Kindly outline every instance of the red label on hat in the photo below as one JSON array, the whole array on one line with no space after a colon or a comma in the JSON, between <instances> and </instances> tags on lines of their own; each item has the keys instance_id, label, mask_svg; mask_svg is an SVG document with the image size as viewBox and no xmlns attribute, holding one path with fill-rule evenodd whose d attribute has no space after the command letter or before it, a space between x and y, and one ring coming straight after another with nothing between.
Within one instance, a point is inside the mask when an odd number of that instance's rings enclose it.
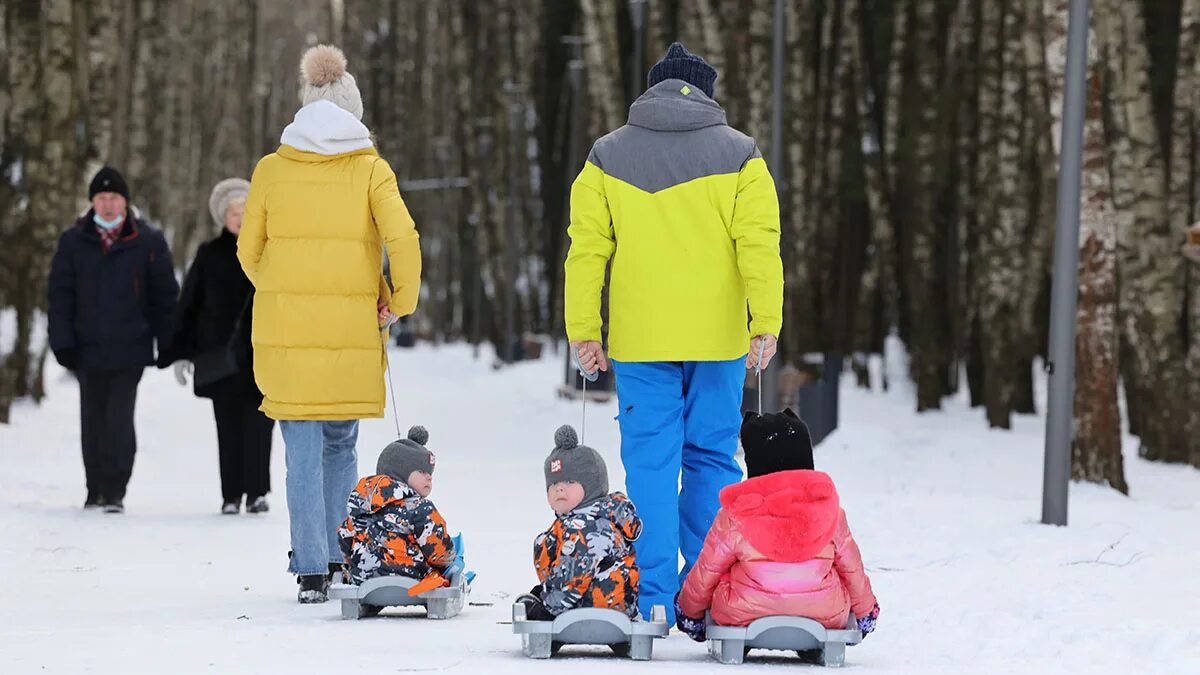
<instances>
[{"instance_id":1,"label":"red label on hat","mask_svg":"<svg viewBox=\"0 0 1200 675\"><path fill-rule=\"evenodd\" d=\"M432 467L436 464L436 457L431 451L429 454L429 462Z\"/></svg>"},{"instance_id":2,"label":"red label on hat","mask_svg":"<svg viewBox=\"0 0 1200 675\"><path fill-rule=\"evenodd\" d=\"M550 468L551 473L558 473L562 471L562 459L556 459L551 461Z\"/></svg>"}]
</instances>

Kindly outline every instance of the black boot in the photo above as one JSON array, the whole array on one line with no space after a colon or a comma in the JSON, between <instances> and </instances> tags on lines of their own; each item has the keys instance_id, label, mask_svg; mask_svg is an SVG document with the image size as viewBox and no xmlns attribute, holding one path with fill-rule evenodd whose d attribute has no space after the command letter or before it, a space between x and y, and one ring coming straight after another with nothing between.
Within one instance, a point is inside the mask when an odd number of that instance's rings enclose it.
<instances>
[{"instance_id":1,"label":"black boot","mask_svg":"<svg viewBox=\"0 0 1200 675\"><path fill-rule=\"evenodd\" d=\"M298 600L300 604L317 604L326 602L328 599L329 577L327 575L318 574L314 575L301 575L296 578L299 585Z\"/></svg>"},{"instance_id":2,"label":"black boot","mask_svg":"<svg viewBox=\"0 0 1200 675\"><path fill-rule=\"evenodd\" d=\"M259 496L252 499L248 497L246 501L246 512L251 514L266 513L269 511L269 505L265 496Z\"/></svg>"},{"instance_id":3,"label":"black boot","mask_svg":"<svg viewBox=\"0 0 1200 675\"><path fill-rule=\"evenodd\" d=\"M516 599L517 603L524 604L526 608L526 619L532 621L554 621L555 615L549 612L540 599L531 594L524 594Z\"/></svg>"}]
</instances>

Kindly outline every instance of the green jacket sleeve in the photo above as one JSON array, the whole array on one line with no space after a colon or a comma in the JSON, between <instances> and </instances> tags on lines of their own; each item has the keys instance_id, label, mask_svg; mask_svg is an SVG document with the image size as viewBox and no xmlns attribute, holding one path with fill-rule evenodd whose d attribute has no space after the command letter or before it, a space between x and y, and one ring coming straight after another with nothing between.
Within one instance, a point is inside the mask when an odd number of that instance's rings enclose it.
<instances>
[{"instance_id":1,"label":"green jacket sleeve","mask_svg":"<svg viewBox=\"0 0 1200 675\"><path fill-rule=\"evenodd\" d=\"M604 173L598 166L588 161L572 186L570 201L570 222L568 233L571 242L565 265L565 320L569 341L602 341L601 299L607 265L615 250L615 237L604 185Z\"/></svg>"},{"instance_id":2,"label":"green jacket sleeve","mask_svg":"<svg viewBox=\"0 0 1200 675\"><path fill-rule=\"evenodd\" d=\"M782 325L783 289L784 285L782 263L780 256L780 211L774 182L761 155L756 151L739 173L737 193L732 220L731 233L735 243L738 267L745 286L751 319L750 334L754 336L768 334L779 337Z\"/></svg>"}]
</instances>

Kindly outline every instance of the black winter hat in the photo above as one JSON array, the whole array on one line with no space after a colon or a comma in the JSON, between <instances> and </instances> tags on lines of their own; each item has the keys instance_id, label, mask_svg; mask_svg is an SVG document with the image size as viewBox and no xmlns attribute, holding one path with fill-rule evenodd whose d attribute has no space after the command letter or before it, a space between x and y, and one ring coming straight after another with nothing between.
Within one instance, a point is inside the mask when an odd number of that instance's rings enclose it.
<instances>
[{"instance_id":1,"label":"black winter hat","mask_svg":"<svg viewBox=\"0 0 1200 675\"><path fill-rule=\"evenodd\" d=\"M668 49L664 57L650 69L647 80L648 88L668 79L677 79L682 80L698 88L710 98L714 97L714 85L718 75L717 71L702 58L689 52L680 42L674 42Z\"/></svg>"},{"instance_id":2,"label":"black winter hat","mask_svg":"<svg viewBox=\"0 0 1200 675\"><path fill-rule=\"evenodd\" d=\"M406 483L413 471L433 473L436 460L434 454L425 447L429 436L427 430L421 426L414 426L409 430L407 438L394 441L382 451L377 462L376 473L389 476L394 479Z\"/></svg>"},{"instance_id":3,"label":"black winter hat","mask_svg":"<svg viewBox=\"0 0 1200 675\"><path fill-rule=\"evenodd\" d=\"M96 174L90 182L88 199L92 200L97 193L106 192L113 192L121 195L128 201L130 197L130 191L124 178L116 169L109 166L103 166Z\"/></svg>"},{"instance_id":4,"label":"black winter hat","mask_svg":"<svg viewBox=\"0 0 1200 675\"><path fill-rule=\"evenodd\" d=\"M777 472L792 470L814 470L813 447L810 432L802 420L790 408L780 413L772 413L761 415L751 412L745 414L740 432L741 441L744 452L748 479Z\"/></svg>"},{"instance_id":5,"label":"black winter hat","mask_svg":"<svg viewBox=\"0 0 1200 675\"><path fill-rule=\"evenodd\" d=\"M596 450L586 446L579 445L578 437L573 427L565 424L555 432L555 447L544 462L544 472L547 490L556 483L566 481L576 481L584 488L584 498L580 505L590 503L609 494L609 487L606 463Z\"/></svg>"}]
</instances>

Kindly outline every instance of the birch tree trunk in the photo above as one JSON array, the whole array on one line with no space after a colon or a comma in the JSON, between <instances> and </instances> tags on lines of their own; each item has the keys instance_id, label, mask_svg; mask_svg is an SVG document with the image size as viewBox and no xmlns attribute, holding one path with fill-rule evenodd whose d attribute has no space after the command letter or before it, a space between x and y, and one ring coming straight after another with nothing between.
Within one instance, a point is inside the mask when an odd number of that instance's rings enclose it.
<instances>
[{"instance_id":1,"label":"birch tree trunk","mask_svg":"<svg viewBox=\"0 0 1200 675\"><path fill-rule=\"evenodd\" d=\"M910 371L917 387L917 411L940 409L942 397L947 394L946 380L953 358L948 337L947 314L935 308L944 306L944 258L941 254L937 233L939 186L936 174L940 128L941 80L944 38L938 35L938 7L935 3L917 2L910 9L908 39L913 41L913 76L905 90L910 102L900 111L911 115L914 148L909 155L912 197L911 208L902 223L903 238L901 246L909 319Z\"/></svg>"},{"instance_id":2,"label":"birch tree trunk","mask_svg":"<svg viewBox=\"0 0 1200 675\"><path fill-rule=\"evenodd\" d=\"M129 124L118 144L127 147L122 154L127 158L122 167L131 190L148 216L157 219L167 214L162 187L166 184L172 156L167 143L167 124L173 105L178 105L178 93L166 90L166 72L169 62L164 46L166 28L162 23L164 9L155 0L138 0L131 20L134 24L133 33L136 49L131 64L131 88L127 94L129 109ZM154 92L162 98L156 102ZM181 265L186 261L176 260Z\"/></svg>"},{"instance_id":3,"label":"birch tree trunk","mask_svg":"<svg viewBox=\"0 0 1200 675\"><path fill-rule=\"evenodd\" d=\"M104 164L113 162L115 116L119 99L123 98L116 75L126 68L121 49L120 4L114 0L95 0L87 2L76 0L75 14L83 20L86 31L86 106L84 110L86 116L85 135L87 146L87 162L82 171L83 175L92 176Z\"/></svg>"},{"instance_id":4,"label":"birch tree trunk","mask_svg":"<svg viewBox=\"0 0 1200 675\"><path fill-rule=\"evenodd\" d=\"M1048 343L1049 319L1050 267L1056 205L1057 165L1052 136L1053 126L1050 114L1051 87L1048 81L1047 55L1043 17L1043 0L1023 0L1028 24L1022 35L1026 68L1026 85L1022 163L1026 174L1024 199L1027 206L1026 220L1021 236L1022 274L1016 316L1017 353L1019 361L1012 405L1013 413L1036 414L1033 381L1033 360L1045 352Z\"/></svg>"},{"instance_id":5,"label":"birch tree trunk","mask_svg":"<svg viewBox=\"0 0 1200 675\"><path fill-rule=\"evenodd\" d=\"M1140 454L1148 459L1177 462L1188 461L1191 447L1200 440L1188 436L1189 418L1196 408L1188 399L1185 342L1181 334L1186 273L1178 249L1180 233L1171 229L1167 203L1167 172L1156 127L1148 74L1149 66L1141 4L1113 0L1097 2L1095 25L1103 62L1112 79L1108 118L1114 126L1108 132L1114 201L1119 215L1118 234L1119 316L1126 357L1121 360L1122 376L1137 419L1130 422L1141 438Z\"/></svg>"},{"instance_id":6,"label":"birch tree trunk","mask_svg":"<svg viewBox=\"0 0 1200 675\"><path fill-rule=\"evenodd\" d=\"M989 158L983 182L994 195L979 233L979 315L982 338L984 374L984 400L989 426L1009 429L1016 383L1015 374L1020 361L1016 333L1024 267L1022 237L1028 218L1022 157L1025 140L1023 115L1025 68L1023 34L1027 29L1023 4L1020 0L1009 0L984 10L987 18L995 20L994 12L1004 12L996 48L988 51L988 73L983 85L991 88L980 108L987 118L988 140L995 139L994 156Z\"/></svg>"},{"instance_id":7,"label":"birch tree trunk","mask_svg":"<svg viewBox=\"0 0 1200 675\"><path fill-rule=\"evenodd\" d=\"M44 66L40 54L43 35L40 4L37 0L25 0L4 5L4 81L4 135L0 163L5 180L0 181L0 232L13 246L0 247L0 345L8 349L0 353L0 422L8 423L11 404L15 398L29 394L35 385L32 364L37 357L32 341L37 303L30 289L30 265L22 258L28 252L26 237L39 226L31 220L28 207L29 194L36 181L28 172L30 166L36 166L42 130L40 119Z\"/></svg>"},{"instance_id":8,"label":"birch tree trunk","mask_svg":"<svg viewBox=\"0 0 1200 675\"><path fill-rule=\"evenodd\" d=\"M817 230L813 217L812 201L815 167L818 107L819 103L816 72L804 54L802 45L813 45L820 36L813 2L805 0L791 4L786 13L786 53L790 56L785 63L786 105L784 144L787 158L779 164L784 167L785 189L780 201L786 223L781 234L781 254L784 265L785 286L783 335L781 350L785 358L792 358L817 345L818 331L813 294L817 271L812 269L811 254Z\"/></svg>"},{"instance_id":9,"label":"birch tree trunk","mask_svg":"<svg viewBox=\"0 0 1200 675\"><path fill-rule=\"evenodd\" d=\"M625 97L620 87L620 61L617 43L616 3L603 0L580 0L583 15L584 35L587 41L584 51L587 68L590 97L592 137L596 138L615 129L624 123L624 105Z\"/></svg>"},{"instance_id":10,"label":"birch tree trunk","mask_svg":"<svg viewBox=\"0 0 1200 675\"><path fill-rule=\"evenodd\" d=\"M1197 203L1200 198L1197 153L1200 148L1200 121L1196 115L1200 103L1200 0L1182 0L1175 86L1173 92L1169 194L1170 202L1169 211L1173 218L1172 230L1178 232L1194 223L1200 216ZM1187 312L1189 323L1187 330L1188 340L1185 362L1187 397L1191 407L1187 436L1193 440L1188 461L1200 468L1200 435L1200 414L1196 413L1195 406L1200 404L1200 265L1188 265Z\"/></svg>"},{"instance_id":11,"label":"birch tree trunk","mask_svg":"<svg viewBox=\"0 0 1200 675\"><path fill-rule=\"evenodd\" d=\"M885 69L881 79L873 77L867 53L870 36L867 18L863 10L863 0L854 0L849 12L851 19L846 29L853 58L852 69L860 134L865 138L864 161L865 190L869 215L869 232L862 285L855 313L856 351L866 353L883 351L883 340L896 321L894 282L895 276L890 179L887 170L892 140L885 132L882 112L889 88L889 72ZM883 85L876 90L875 81L880 81Z\"/></svg>"},{"instance_id":12,"label":"birch tree trunk","mask_svg":"<svg viewBox=\"0 0 1200 675\"><path fill-rule=\"evenodd\" d=\"M11 403L18 396L42 396L42 367L47 351L44 314L47 271L58 233L68 225L87 192L80 184L84 152L77 142L75 123L78 115L76 33L71 0L24 0L7 3L5 20L8 79L13 95L8 112L4 150L11 180L16 175L17 204L9 204L4 227L8 243L5 264L12 274L0 313L12 312L15 326L11 352L0 355L0 422L7 422Z\"/></svg>"}]
</instances>

